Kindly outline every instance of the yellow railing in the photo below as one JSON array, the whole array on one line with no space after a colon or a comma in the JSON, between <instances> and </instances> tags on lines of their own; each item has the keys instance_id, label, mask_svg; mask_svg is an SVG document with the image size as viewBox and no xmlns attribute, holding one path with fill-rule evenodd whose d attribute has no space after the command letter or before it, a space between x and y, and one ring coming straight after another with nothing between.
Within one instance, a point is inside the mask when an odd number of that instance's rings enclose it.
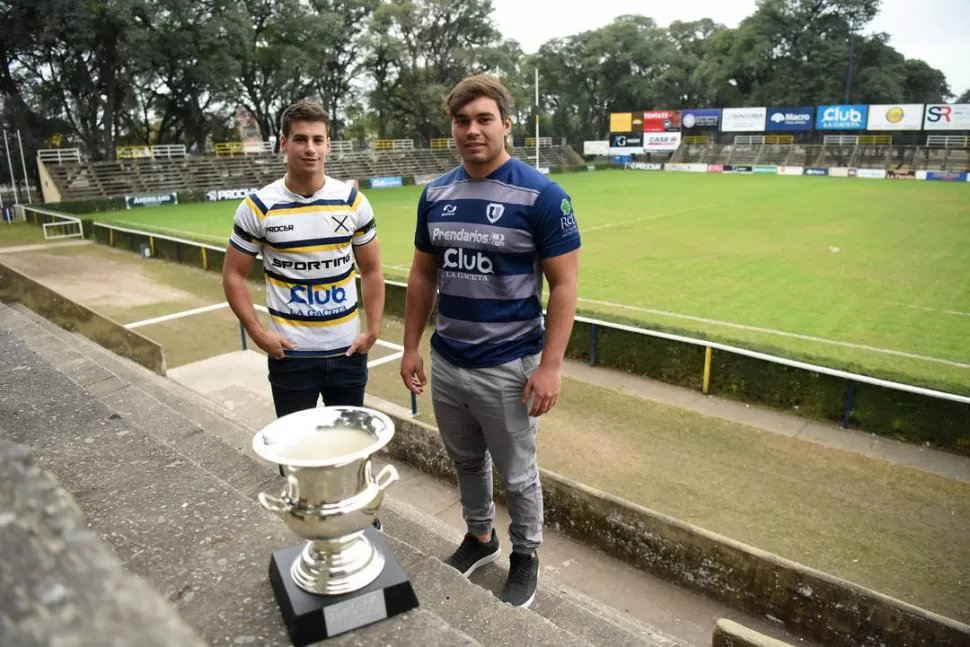
<instances>
[{"instance_id":1,"label":"yellow railing","mask_svg":"<svg viewBox=\"0 0 970 647\"><path fill-rule=\"evenodd\" d=\"M236 142L219 142L214 144L215 151L217 156L221 156L244 155L246 152L244 144L238 141Z\"/></svg>"},{"instance_id":2,"label":"yellow railing","mask_svg":"<svg viewBox=\"0 0 970 647\"><path fill-rule=\"evenodd\" d=\"M692 145L706 145L710 144L710 136L688 136L682 138L682 143Z\"/></svg>"},{"instance_id":3,"label":"yellow railing","mask_svg":"<svg viewBox=\"0 0 970 647\"><path fill-rule=\"evenodd\" d=\"M388 139L381 140L376 140L373 146L374 150L392 150L393 146L394 140Z\"/></svg>"},{"instance_id":4,"label":"yellow railing","mask_svg":"<svg viewBox=\"0 0 970 647\"><path fill-rule=\"evenodd\" d=\"M858 145L892 145L893 139L891 135L858 135Z\"/></svg>"},{"instance_id":5,"label":"yellow railing","mask_svg":"<svg viewBox=\"0 0 970 647\"><path fill-rule=\"evenodd\" d=\"M147 146L125 146L116 148L116 159L149 158L153 157L151 148Z\"/></svg>"},{"instance_id":6,"label":"yellow railing","mask_svg":"<svg viewBox=\"0 0 970 647\"><path fill-rule=\"evenodd\" d=\"M790 135L766 135L764 138L764 144L778 145L793 144L794 140L794 136Z\"/></svg>"},{"instance_id":7,"label":"yellow railing","mask_svg":"<svg viewBox=\"0 0 970 647\"><path fill-rule=\"evenodd\" d=\"M430 145L432 149L446 149L451 147L453 139L447 138L436 138L430 140Z\"/></svg>"}]
</instances>

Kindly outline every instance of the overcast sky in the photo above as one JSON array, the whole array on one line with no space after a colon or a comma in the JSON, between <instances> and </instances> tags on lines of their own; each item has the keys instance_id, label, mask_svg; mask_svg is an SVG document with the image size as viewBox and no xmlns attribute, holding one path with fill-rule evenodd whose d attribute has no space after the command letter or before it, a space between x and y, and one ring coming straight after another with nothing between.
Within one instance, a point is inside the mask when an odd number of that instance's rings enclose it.
<instances>
[{"instance_id":1,"label":"overcast sky","mask_svg":"<svg viewBox=\"0 0 970 647\"><path fill-rule=\"evenodd\" d=\"M674 20L692 20L707 17L732 28L755 10L755 0L671 0L667 2L645 2L641 0L596 0L586 3L577 3L568 11L563 0L493 0L493 16L498 27L506 37L518 41L526 53L534 53L538 47L550 39L567 36L606 25L619 15L638 14L650 17L664 27ZM922 59L945 74L953 93L958 96L970 88L970 38L967 33L970 22L970 0L883 0L880 13L866 30L889 33L891 45L907 57Z\"/></svg>"}]
</instances>

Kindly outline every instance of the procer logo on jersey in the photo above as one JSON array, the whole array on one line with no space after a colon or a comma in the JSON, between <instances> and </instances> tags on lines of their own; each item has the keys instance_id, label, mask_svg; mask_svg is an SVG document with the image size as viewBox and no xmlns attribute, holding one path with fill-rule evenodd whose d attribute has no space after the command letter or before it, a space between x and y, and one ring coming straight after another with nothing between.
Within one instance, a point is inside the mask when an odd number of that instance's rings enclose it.
<instances>
[{"instance_id":1,"label":"procer logo on jersey","mask_svg":"<svg viewBox=\"0 0 970 647\"><path fill-rule=\"evenodd\" d=\"M821 130L863 130L866 126L868 114L868 105L823 105L818 107L816 129Z\"/></svg>"},{"instance_id":2,"label":"procer logo on jersey","mask_svg":"<svg viewBox=\"0 0 970 647\"><path fill-rule=\"evenodd\" d=\"M488 275L494 275L493 263L487 256L480 252L461 248L449 248L444 251L442 259L442 265L445 271L445 275L452 278L461 278L470 280L489 281Z\"/></svg>"},{"instance_id":3,"label":"procer logo on jersey","mask_svg":"<svg viewBox=\"0 0 970 647\"><path fill-rule=\"evenodd\" d=\"M293 231L295 228L295 226L291 224L292 225L286 225L270 226L266 227L266 233L273 233Z\"/></svg>"}]
</instances>

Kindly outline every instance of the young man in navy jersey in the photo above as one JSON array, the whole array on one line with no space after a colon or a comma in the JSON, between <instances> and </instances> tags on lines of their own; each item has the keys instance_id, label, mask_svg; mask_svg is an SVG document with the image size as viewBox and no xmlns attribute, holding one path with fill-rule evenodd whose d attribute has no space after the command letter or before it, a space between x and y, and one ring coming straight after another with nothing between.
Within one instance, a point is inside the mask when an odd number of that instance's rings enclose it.
<instances>
[{"instance_id":1,"label":"young man in navy jersey","mask_svg":"<svg viewBox=\"0 0 970 647\"><path fill-rule=\"evenodd\" d=\"M444 107L462 164L426 186L418 205L414 258L408 284L401 378L412 392L421 393L427 382L418 347L438 293L438 316L431 340L432 400L438 427L456 469L467 533L459 547L445 562L466 575L500 557L499 541L493 527L492 460L502 476L510 517L510 571L501 599L516 606L531 606L539 578L537 550L542 541L543 503L537 463L537 418L552 409L559 397L563 357L572 328L577 298L579 233L569 196L554 182L508 153L505 142L510 130L511 95L497 78L481 74L464 79L447 96ZM543 276L551 288L544 322L542 308Z\"/></svg>"}]
</instances>

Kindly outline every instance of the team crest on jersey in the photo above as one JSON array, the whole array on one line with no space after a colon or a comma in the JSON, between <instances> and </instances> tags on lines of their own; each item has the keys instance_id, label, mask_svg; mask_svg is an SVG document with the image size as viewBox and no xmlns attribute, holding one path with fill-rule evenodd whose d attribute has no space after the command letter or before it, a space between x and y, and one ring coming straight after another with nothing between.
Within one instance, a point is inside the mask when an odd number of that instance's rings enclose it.
<instances>
[{"instance_id":1,"label":"team crest on jersey","mask_svg":"<svg viewBox=\"0 0 970 647\"><path fill-rule=\"evenodd\" d=\"M489 222L493 224L500 219L504 212L504 206L497 203L489 203L486 207L486 216Z\"/></svg>"}]
</instances>

